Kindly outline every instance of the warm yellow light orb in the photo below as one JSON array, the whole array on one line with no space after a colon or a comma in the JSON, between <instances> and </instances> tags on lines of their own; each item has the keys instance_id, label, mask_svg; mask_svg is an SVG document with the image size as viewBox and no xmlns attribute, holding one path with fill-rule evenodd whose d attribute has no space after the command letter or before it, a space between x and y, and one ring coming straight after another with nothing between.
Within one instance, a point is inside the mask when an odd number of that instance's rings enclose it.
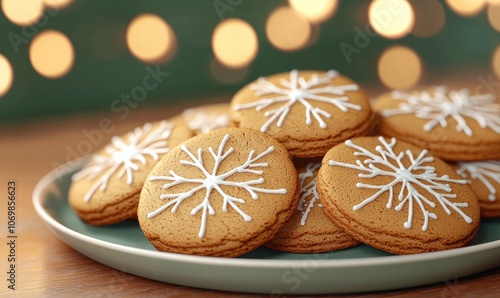
<instances>
[{"instance_id":1,"label":"warm yellow light orb","mask_svg":"<svg viewBox=\"0 0 500 298\"><path fill-rule=\"evenodd\" d=\"M212 36L212 47L214 54L218 61L227 66L233 68L240 68L248 66L256 57L258 50L258 40L257 35L251 25L240 19L227 19L217 25Z\"/></svg>"},{"instance_id":2,"label":"warm yellow light orb","mask_svg":"<svg viewBox=\"0 0 500 298\"><path fill-rule=\"evenodd\" d=\"M403 37L412 31L415 19L413 8L407 0L375 0L370 3L368 14L370 24L377 33L387 38L395 39Z\"/></svg>"},{"instance_id":3,"label":"warm yellow light orb","mask_svg":"<svg viewBox=\"0 0 500 298\"><path fill-rule=\"evenodd\" d=\"M392 89L405 89L413 86L417 83L421 76L422 70L422 64L418 55L412 50L404 46L394 46L385 50L380 57L378 63L378 75L383 84Z\"/></svg>"},{"instance_id":4,"label":"warm yellow light orb","mask_svg":"<svg viewBox=\"0 0 500 298\"><path fill-rule=\"evenodd\" d=\"M0 97L6 94L10 89L13 82L13 71L12 67L10 63L5 56L4 56L0 54Z\"/></svg>"},{"instance_id":5,"label":"warm yellow light orb","mask_svg":"<svg viewBox=\"0 0 500 298\"><path fill-rule=\"evenodd\" d=\"M175 35L173 31L167 23L161 18L154 14L142 14L132 20L127 29L126 36L127 46L135 57L147 63L159 63L168 61L172 58L176 48L177 43Z\"/></svg>"},{"instance_id":6,"label":"warm yellow light orb","mask_svg":"<svg viewBox=\"0 0 500 298\"><path fill-rule=\"evenodd\" d=\"M38 73L45 77L54 79L59 78L67 74L71 69L73 65L75 56L73 46L70 40L61 32L53 30L46 30L36 36L30 44L29 53L31 64Z\"/></svg>"},{"instance_id":7,"label":"warm yellow light orb","mask_svg":"<svg viewBox=\"0 0 500 298\"><path fill-rule=\"evenodd\" d=\"M266 24L266 34L271 44L278 49L285 51L293 51L301 49L307 46L312 33L311 25L307 19L299 14L289 7L279 7L273 11L268 18Z\"/></svg>"}]
</instances>

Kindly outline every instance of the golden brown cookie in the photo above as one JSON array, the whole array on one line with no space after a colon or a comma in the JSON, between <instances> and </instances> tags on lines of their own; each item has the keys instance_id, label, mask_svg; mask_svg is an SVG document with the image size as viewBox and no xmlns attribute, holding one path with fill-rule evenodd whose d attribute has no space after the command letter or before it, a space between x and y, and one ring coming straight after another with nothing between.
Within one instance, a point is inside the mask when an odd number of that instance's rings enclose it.
<instances>
[{"instance_id":1,"label":"golden brown cookie","mask_svg":"<svg viewBox=\"0 0 500 298\"><path fill-rule=\"evenodd\" d=\"M381 96L374 102L374 110L381 116L378 128L380 134L391 137L395 137L399 139L427 149L434 155L450 161L469 161L495 159L500 159L500 103L493 94L471 94L468 89L456 90L449 90L443 86L407 93L396 91Z\"/></svg>"},{"instance_id":2,"label":"golden brown cookie","mask_svg":"<svg viewBox=\"0 0 500 298\"><path fill-rule=\"evenodd\" d=\"M479 228L480 214L478 199L468 184L450 166L440 159L432 156L427 151L401 141L379 137L361 137L350 140L333 148L325 155L317 179L317 188L326 214L338 225L357 239L376 248L396 254L409 254L443 250L465 246L471 241Z\"/></svg>"},{"instance_id":3,"label":"golden brown cookie","mask_svg":"<svg viewBox=\"0 0 500 298\"><path fill-rule=\"evenodd\" d=\"M278 229L282 227L292 214L300 193L297 173L286 149L274 139L262 133L249 129L225 128L198 135L188 140L168 153L164 157L151 172L142 190L138 211L138 220L143 233L158 250L178 253L213 256L235 257L253 250L272 238Z\"/></svg>"},{"instance_id":4,"label":"golden brown cookie","mask_svg":"<svg viewBox=\"0 0 500 298\"><path fill-rule=\"evenodd\" d=\"M229 103L219 103L215 104L209 104L195 107L184 110L181 116L183 120L187 123L188 127L193 131L195 135L208 132L216 129L229 127Z\"/></svg>"},{"instance_id":5,"label":"golden brown cookie","mask_svg":"<svg viewBox=\"0 0 500 298\"><path fill-rule=\"evenodd\" d=\"M366 94L360 86L348 78L333 70L327 71L304 71L292 70L291 72L283 73L261 78L245 87L235 94L231 102L230 113L230 120L233 126L244 128L252 128L268 134L276 139L285 146L293 157L305 158L322 156L333 146L355 136L366 135L371 131L373 116Z\"/></svg>"},{"instance_id":6,"label":"golden brown cookie","mask_svg":"<svg viewBox=\"0 0 500 298\"><path fill-rule=\"evenodd\" d=\"M459 162L453 165L453 166L460 175L468 180L473 190L478 197L481 210L481 216L485 218L495 218L500 217L500 160L487 160L489 161L465 162Z\"/></svg>"},{"instance_id":7,"label":"golden brown cookie","mask_svg":"<svg viewBox=\"0 0 500 298\"><path fill-rule=\"evenodd\" d=\"M292 217L283 228L279 230L272 240L266 243L265 246L276 250L295 253L306 253L325 252L343 249L357 245L359 242L336 225L325 215L316 188L316 176L321 165L321 163L310 162L305 165L299 165L297 169L299 176L301 191L301 196L294 213Z\"/></svg>"},{"instance_id":8,"label":"golden brown cookie","mask_svg":"<svg viewBox=\"0 0 500 298\"><path fill-rule=\"evenodd\" d=\"M109 144L103 149L93 155L88 163L80 171L73 175L72 182L69 192L69 201L70 205L78 216L88 223L94 225L107 225L119 222L127 219L136 217L140 192L148 174L162 156L175 146L193 135L187 126L166 121L160 121L153 123L147 123L120 137L115 135Z\"/></svg>"}]
</instances>

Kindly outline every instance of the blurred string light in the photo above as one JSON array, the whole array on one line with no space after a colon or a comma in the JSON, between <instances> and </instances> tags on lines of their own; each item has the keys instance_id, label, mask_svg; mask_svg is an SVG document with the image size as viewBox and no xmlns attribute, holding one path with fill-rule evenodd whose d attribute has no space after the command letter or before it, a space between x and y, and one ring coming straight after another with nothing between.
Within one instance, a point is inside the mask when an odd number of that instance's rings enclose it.
<instances>
[{"instance_id":1,"label":"blurred string light","mask_svg":"<svg viewBox=\"0 0 500 298\"><path fill-rule=\"evenodd\" d=\"M55 9L61 9L66 7L72 3L74 1L72 0L43 0L44 4L48 7Z\"/></svg>"},{"instance_id":2,"label":"blurred string light","mask_svg":"<svg viewBox=\"0 0 500 298\"><path fill-rule=\"evenodd\" d=\"M412 1L411 4L414 10L415 16L415 22L412 30L412 34L419 37L430 37L435 35L441 30L445 23L445 11L443 7L438 0L420 0L416 1Z\"/></svg>"},{"instance_id":3,"label":"blurred string light","mask_svg":"<svg viewBox=\"0 0 500 298\"><path fill-rule=\"evenodd\" d=\"M407 0L373 0L370 4L368 14L370 24L377 33L387 38L393 39L397 39L405 36L411 32L415 21L415 15L412 7Z\"/></svg>"},{"instance_id":4,"label":"blurred string light","mask_svg":"<svg viewBox=\"0 0 500 298\"><path fill-rule=\"evenodd\" d=\"M302 49L308 45L312 34L312 27L308 20L291 8L286 6L282 6L275 9L269 16L266 22L266 35L272 45L281 50L286 51L294 51Z\"/></svg>"},{"instance_id":5,"label":"blurred string light","mask_svg":"<svg viewBox=\"0 0 500 298\"><path fill-rule=\"evenodd\" d=\"M42 0L2 0L1 3L2 10L5 16L13 23L20 26L29 26L36 23L43 15L44 8L44 4Z\"/></svg>"},{"instance_id":6,"label":"blurred string light","mask_svg":"<svg viewBox=\"0 0 500 298\"><path fill-rule=\"evenodd\" d=\"M337 8L338 4L338 0L313 0L315 1L307 0L288 0L290 7L300 14L313 23L318 23L323 22L329 19L333 15Z\"/></svg>"},{"instance_id":7,"label":"blurred string light","mask_svg":"<svg viewBox=\"0 0 500 298\"><path fill-rule=\"evenodd\" d=\"M451 9L456 13L462 16L467 17L471 17L477 15L484 8L488 1L486 0L446 0L446 2Z\"/></svg>"},{"instance_id":8,"label":"blurred string light","mask_svg":"<svg viewBox=\"0 0 500 298\"><path fill-rule=\"evenodd\" d=\"M497 46L493 54L492 59L492 67L494 72L499 79L500 77L500 45L498 46Z\"/></svg>"},{"instance_id":9,"label":"blurred string light","mask_svg":"<svg viewBox=\"0 0 500 298\"><path fill-rule=\"evenodd\" d=\"M257 35L252 26L242 20L233 18L231 19L227 19L218 24L213 33L212 38L212 48L216 59L226 66L232 68L242 68L248 66L255 58L257 54L259 45Z\"/></svg>"},{"instance_id":10,"label":"blurred string light","mask_svg":"<svg viewBox=\"0 0 500 298\"><path fill-rule=\"evenodd\" d=\"M239 83L245 79L248 75L249 71L249 67L239 68L237 69L228 67L219 62L217 58L213 58L210 63L210 70L212 77L216 79L219 82L230 85L231 84L235 84Z\"/></svg>"},{"instance_id":11,"label":"blurred string light","mask_svg":"<svg viewBox=\"0 0 500 298\"><path fill-rule=\"evenodd\" d=\"M13 80L13 70L11 65L7 58L1 54L0 55L0 97L1 97L6 94L9 90L12 84Z\"/></svg>"},{"instance_id":12,"label":"blurred string light","mask_svg":"<svg viewBox=\"0 0 500 298\"><path fill-rule=\"evenodd\" d=\"M269 16L266 23L266 35L272 45L282 51L297 51L313 44L318 40L320 33L320 28L319 24L331 18L336 11L338 6L338 0L317 0L313 1L307 0L288 0L289 6L277 7Z\"/></svg>"},{"instance_id":13,"label":"blurred string light","mask_svg":"<svg viewBox=\"0 0 500 298\"><path fill-rule=\"evenodd\" d=\"M500 31L500 0L498 0L498 3L492 3L489 7L487 11L487 16L490 24L496 31Z\"/></svg>"},{"instance_id":14,"label":"blurred string light","mask_svg":"<svg viewBox=\"0 0 500 298\"><path fill-rule=\"evenodd\" d=\"M126 34L126 39L127 45L132 54L139 59L147 63L161 63L169 61L173 56L177 47L177 42L175 34L168 24L161 18L154 14L142 14L133 19L128 26Z\"/></svg>"},{"instance_id":15,"label":"blurred string light","mask_svg":"<svg viewBox=\"0 0 500 298\"><path fill-rule=\"evenodd\" d=\"M72 68L74 61L74 50L71 41L61 32L53 30L45 30L36 36L30 44L29 53L30 60L33 67L40 75L52 79L59 78L67 74Z\"/></svg>"},{"instance_id":16,"label":"blurred string light","mask_svg":"<svg viewBox=\"0 0 500 298\"><path fill-rule=\"evenodd\" d=\"M392 46L384 51L380 57L378 63L378 75L383 84L392 89L405 89L414 86L420 79L422 72L422 64L420 58L414 51L407 47L403 46Z\"/></svg>"}]
</instances>

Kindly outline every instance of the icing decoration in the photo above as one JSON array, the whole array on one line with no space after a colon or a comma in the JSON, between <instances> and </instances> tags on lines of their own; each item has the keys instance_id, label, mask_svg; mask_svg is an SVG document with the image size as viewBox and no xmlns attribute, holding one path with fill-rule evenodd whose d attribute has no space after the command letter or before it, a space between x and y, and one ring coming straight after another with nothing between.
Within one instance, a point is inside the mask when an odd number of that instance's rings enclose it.
<instances>
[{"instance_id":1,"label":"icing decoration","mask_svg":"<svg viewBox=\"0 0 500 298\"><path fill-rule=\"evenodd\" d=\"M383 117L406 114L414 114L417 118L430 120L423 127L423 131L432 131L438 124L442 127L447 127L450 117L457 122L456 131L465 133L469 137L473 135L473 132L467 123L466 118L476 121L481 128L489 128L500 134L500 104L495 103L495 96L491 93L486 94L470 95L469 89L453 90L447 92L447 88L443 86L435 87L433 94L426 91L419 92L415 92L411 94L395 91L391 94L395 99L403 101L397 109L389 109L382 112Z\"/></svg>"},{"instance_id":2,"label":"icing decoration","mask_svg":"<svg viewBox=\"0 0 500 298\"><path fill-rule=\"evenodd\" d=\"M219 113L207 113L203 111L195 109L188 109L183 112L183 118L187 121L188 127L192 130L198 130L204 133L220 128L224 128L229 127L229 115L226 113L217 114Z\"/></svg>"},{"instance_id":3,"label":"icing decoration","mask_svg":"<svg viewBox=\"0 0 500 298\"><path fill-rule=\"evenodd\" d=\"M463 177L466 178L470 177L470 178L479 180L484 186L488 189L489 193L488 197L489 201L496 201L496 190L491 181L490 180L494 181L498 184L500 184L500 161L496 161L490 160L491 161L477 162L458 162L459 167L456 172Z\"/></svg>"},{"instance_id":4,"label":"icing decoration","mask_svg":"<svg viewBox=\"0 0 500 298\"><path fill-rule=\"evenodd\" d=\"M298 203L297 210L301 211L302 215L301 220L301 225L304 226L308 216L315 203L319 198L319 196L316 187L316 178L314 175L315 171L322 165L319 163L309 163L306 167L306 171L299 174L300 183L301 191L301 195L300 199ZM314 177L308 184L305 184L306 179L310 178ZM323 207L321 203L317 202L319 203L315 206ZM307 197L311 199L307 203L306 201Z\"/></svg>"},{"instance_id":5,"label":"icing decoration","mask_svg":"<svg viewBox=\"0 0 500 298\"><path fill-rule=\"evenodd\" d=\"M94 154L90 162L80 171L72 176L72 180L75 181L85 178L91 180L100 177L89 190L84 197L84 201L89 202L94 194L98 190L105 191L111 177L116 173L119 180L126 174L126 183L130 186L133 182L133 172L140 169L140 164L146 165L146 155L157 161L160 155L168 152L167 144L167 140L171 134L172 124L165 121L161 121L156 129L152 130L152 123L147 123L140 127L135 128L132 132L128 133L125 139L115 136L111 138L111 143L104 148L104 154Z\"/></svg>"},{"instance_id":6,"label":"icing decoration","mask_svg":"<svg viewBox=\"0 0 500 298\"><path fill-rule=\"evenodd\" d=\"M181 203L199 191L205 189L205 195L203 201L197 206L191 210L190 214L194 216L201 210L202 212L200 229L198 234L199 238L203 238L206 230L207 214L215 215L215 211L210 202L210 195L212 191L216 191L222 197L223 201L222 212L228 212L228 205L234 209L246 222L251 221L252 217L241 210L238 204L245 204L245 199L228 195L220 186L231 187L237 187L248 192L252 199L257 200L260 196L256 193L284 194L287 192L285 188L277 189L270 189L260 188L256 186L265 182L264 178L238 182L227 180L233 175L239 173L248 173L260 176L265 172L254 168L268 167L268 162L256 162L260 159L274 151L274 147L270 146L267 150L255 156L255 150L250 150L247 160L241 164L224 173L218 173L219 167L234 150L232 146L224 152L225 146L230 136L227 133L222 140L216 154L212 147L207 148L214 160L214 166L210 173L205 167L202 153L202 149L198 147L197 157L184 145L181 146L181 150L188 155L191 160L181 160L180 163L186 166L192 167L194 171L199 171L206 178L190 178L179 176L172 170L169 171L170 176L153 176L148 179L151 181L170 181L162 186L165 189L169 189L177 185L185 183L199 184L188 191L176 193L162 194L159 199L164 200L168 198L169 202L154 211L147 214L148 219L152 218L172 206L171 212L175 213Z\"/></svg>"},{"instance_id":7,"label":"icing decoration","mask_svg":"<svg viewBox=\"0 0 500 298\"><path fill-rule=\"evenodd\" d=\"M355 165L330 160L329 164L333 166L339 166L362 171L357 177L368 179L379 176L386 176L394 178L388 185L377 185L358 182L355 187L378 190L377 192L352 208L356 211L374 201L382 194L388 192L389 196L386 208L391 210L394 199L395 186L401 183L401 188L397 197L398 203L393 210L400 212L406 204L408 211L408 219L403 225L406 229L412 228L413 212L414 206L418 206L422 212L424 219L421 231L426 231L429 223L429 218L437 219L437 215L429 211L428 207L435 208L439 205L450 215L450 208L456 211L469 224L472 220L460 208L468 207L468 203L451 202L450 200L456 198L456 194L451 193L452 189L448 183L468 184L466 180L450 179L448 175L438 177L433 166L425 165L435 159L431 156L427 156L428 151L424 150L415 158L410 150L402 151L397 153L392 150L396 144L396 139L392 138L390 144L382 137L377 138L382 145L378 145L375 149L380 155L371 152L366 149L355 144L350 139L344 143L349 147L355 149L354 155L367 158L363 161L357 160ZM427 193L422 193L416 187L422 188ZM410 162L408 168L403 164ZM438 204L431 200L436 200Z\"/></svg>"},{"instance_id":8,"label":"icing decoration","mask_svg":"<svg viewBox=\"0 0 500 298\"><path fill-rule=\"evenodd\" d=\"M293 105L297 103L302 105L306 108L305 113L305 122L308 126L312 124L312 116L316 120L321 128L328 127L322 118L331 118L331 114L324 110L312 105L309 101L316 101L328 103L345 112L351 109L360 111L363 107L349 102L349 98L345 96L346 91L356 91L360 88L355 84L332 86L327 84L331 84L333 79L339 76L337 71L331 70L323 75L313 74L310 79L306 81L303 77L299 77L299 70L292 70L290 73L290 80L280 79L280 87L268 81L263 77L259 78L256 83L250 86L257 96L270 96L259 100L248 103L235 105L234 109L239 110L255 108L257 112L265 109L272 105L279 104L283 104L281 106L265 111L264 116L269 118L260 129L265 133L274 121L277 127L282 127L284 121Z\"/></svg>"}]
</instances>

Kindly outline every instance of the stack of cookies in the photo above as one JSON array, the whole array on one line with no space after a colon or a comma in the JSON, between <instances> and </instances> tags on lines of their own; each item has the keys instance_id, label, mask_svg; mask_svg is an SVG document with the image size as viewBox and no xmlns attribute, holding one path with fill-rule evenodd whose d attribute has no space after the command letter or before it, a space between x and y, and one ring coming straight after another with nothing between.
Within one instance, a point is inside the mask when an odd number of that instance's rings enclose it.
<instances>
[{"instance_id":1,"label":"stack of cookies","mask_svg":"<svg viewBox=\"0 0 500 298\"><path fill-rule=\"evenodd\" d=\"M444 85L424 90L407 93L395 91L381 96L374 102L374 108L380 116L380 122L378 128L381 134L397 138L429 150L433 155L437 156L450 163L457 173L467 180L478 197L481 208L481 217L485 218L500 217L500 103L492 93L480 94L472 94L469 89L449 90Z\"/></svg>"},{"instance_id":2,"label":"stack of cookies","mask_svg":"<svg viewBox=\"0 0 500 298\"><path fill-rule=\"evenodd\" d=\"M499 217L500 161L500 104L490 95L470 95L465 90L449 91L441 87L408 94L397 92L381 96L372 107L367 95L359 84L335 71L293 71L258 79L236 93L230 103L202 106L188 110L169 120L146 124L121 137L116 136L108 146L96 153L82 170L74 175L69 194L70 205L78 216L91 225L108 225L129 219L137 220L144 234L159 251L209 256L236 257L262 246L277 250L296 253L326 252L347 248L362 243L396 254L411 254L462 247L470 243L478 230L481 217Z\"/></svg>"}]
</instances>

